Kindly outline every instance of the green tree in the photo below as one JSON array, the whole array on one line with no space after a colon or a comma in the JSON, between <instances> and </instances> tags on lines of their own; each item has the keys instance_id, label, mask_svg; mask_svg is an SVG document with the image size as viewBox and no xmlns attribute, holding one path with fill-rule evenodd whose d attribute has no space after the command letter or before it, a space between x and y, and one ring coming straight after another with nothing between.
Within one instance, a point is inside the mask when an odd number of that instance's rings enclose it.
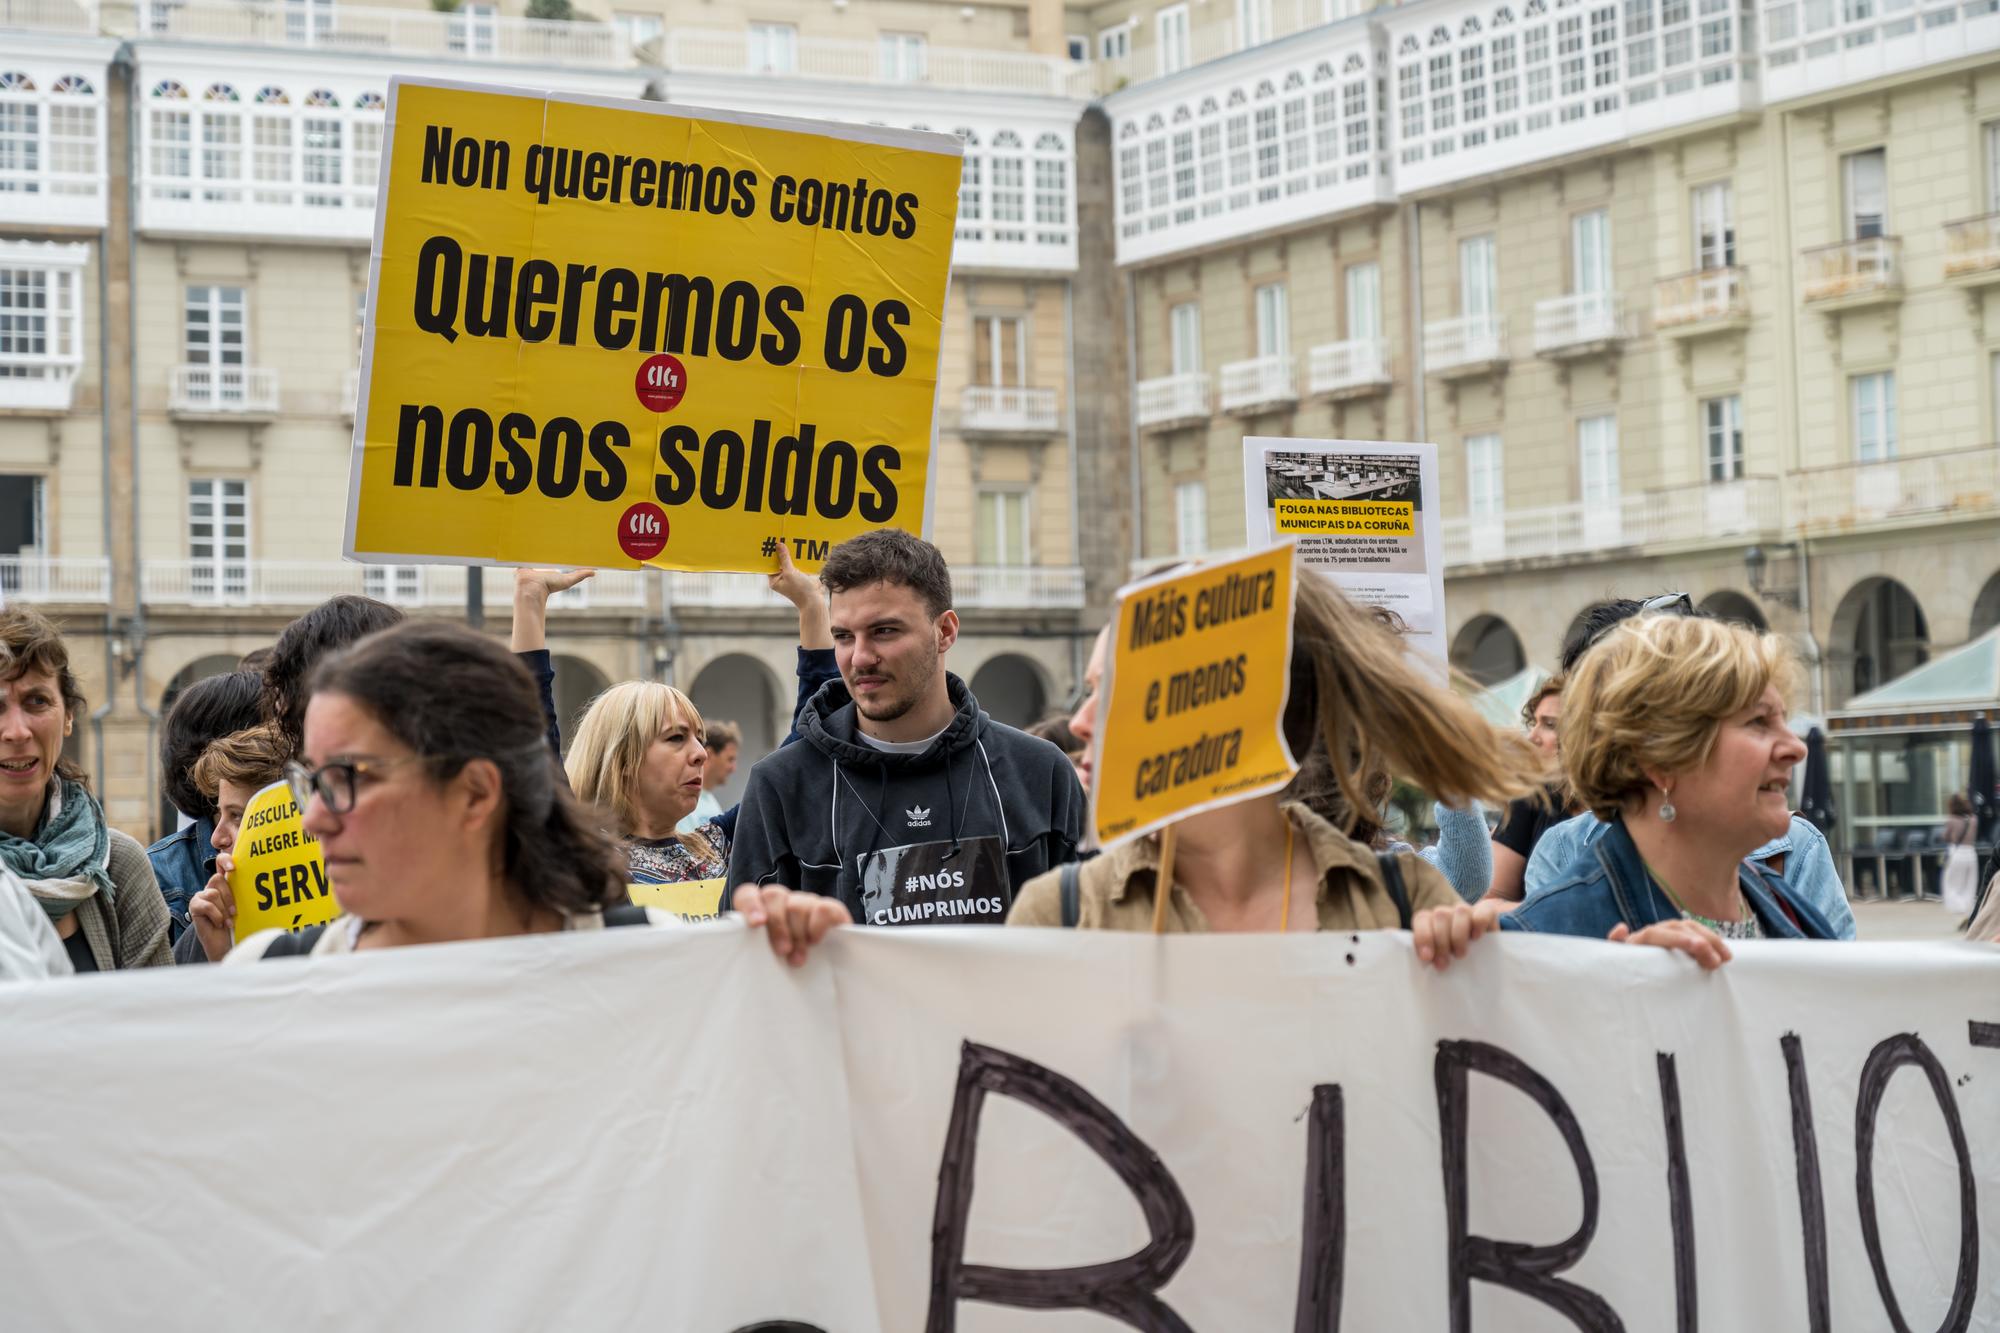
<instances>
[{"instance_id":1,"label":"green tree","mask_svg":"<svg viewBox=\"0 0 2000 1333\"><path fill-rule=\"evenodd\" d=\"M571 0L528 0L526 15L532 19L564 21L570 21L575 17Z\"/></svg>"}]
</instances>

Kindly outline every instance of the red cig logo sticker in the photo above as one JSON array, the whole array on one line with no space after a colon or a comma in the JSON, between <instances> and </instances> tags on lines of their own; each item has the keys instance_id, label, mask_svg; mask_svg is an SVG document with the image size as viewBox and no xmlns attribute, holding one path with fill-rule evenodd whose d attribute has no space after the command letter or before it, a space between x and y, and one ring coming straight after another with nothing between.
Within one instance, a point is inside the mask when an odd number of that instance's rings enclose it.
<instances>
[{"instance_id":1,"label":"red cig logo sticker","mask_svg":"<svg viewBox=\"0 0 2000 1333\"><path fill-rule=\"evenodd\" d=\"M651 356L642 363L635 378L635 389L638 400L647 410L657 412L673 410L683 400L687 385L685 367L675 356L663 353Z\"/></svg>"},{"instance_id":2,"label":"red cig logo sticker","mask_svg":"<svg viewBox=\"0 0 2000 1333\"><path fill-rule=\"evenodd\" d=\"M661 507L648 501L631 505L619 519L618 540L621 549L627 557L637 560L648 560L659 555L667 544L669 529L668 517Z\"/></svg>"}]
</instances>

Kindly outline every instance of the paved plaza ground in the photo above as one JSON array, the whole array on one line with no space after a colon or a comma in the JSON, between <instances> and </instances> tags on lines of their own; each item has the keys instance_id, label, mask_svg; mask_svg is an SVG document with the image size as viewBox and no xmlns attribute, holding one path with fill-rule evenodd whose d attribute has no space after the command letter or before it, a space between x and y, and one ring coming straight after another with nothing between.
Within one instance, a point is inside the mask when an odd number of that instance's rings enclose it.
<instances>
[{"instance_id":1,"label":"paved plaza ground","mask_svg":"<svg viewBox=\"0 0 2000 1333\"><path fill-rule=\"evenodd\" d=\"M1857 938L1864 941L1923 940L1947 940L1959 938L1956 928L1963 918L1946 912L1934 899L1919 901L1903 900L1854 902L1853 908L1857 921Z\"/></svg>"}]
</instances>

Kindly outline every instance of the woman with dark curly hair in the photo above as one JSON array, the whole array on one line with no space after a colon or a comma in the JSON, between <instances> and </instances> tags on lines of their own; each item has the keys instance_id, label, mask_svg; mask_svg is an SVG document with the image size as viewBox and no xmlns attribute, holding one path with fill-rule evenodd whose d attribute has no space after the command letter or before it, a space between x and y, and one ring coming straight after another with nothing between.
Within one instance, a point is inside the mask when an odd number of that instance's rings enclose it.
<instances>
[{"instance_id":1,"label":"woman with dark curly hair","mask_svg":"<svg viewBox=\"0 0 2000 1333\"><path fill-rule=\"evenodd\" d=\"M306 700L300 759L286 770L308 830L319 842L329 879L344 914L326 926L292 935L270 930L245 939L227 961L303 953L324 954L577 929L658 919L643 909L624 907L608 923L606 909L625 897L626 869L622 852L571 795L546 744L536 684L518 658L482 634L447 624L408 623L370 637L319 665Z\"/></svg>"}]
</instances>

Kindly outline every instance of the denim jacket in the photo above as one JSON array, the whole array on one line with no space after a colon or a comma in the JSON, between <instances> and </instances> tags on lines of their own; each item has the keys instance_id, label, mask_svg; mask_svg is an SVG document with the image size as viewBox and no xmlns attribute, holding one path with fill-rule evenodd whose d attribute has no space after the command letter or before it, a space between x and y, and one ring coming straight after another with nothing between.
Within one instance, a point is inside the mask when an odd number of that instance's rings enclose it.
<instances>
[{"instance_id":1,"label":"denim jacket","mask_svg":"<svg viewBox=\"0 0 2000 1333\"><path fill-rule=\"evenodd\" d=\"M1783 857L1783 870L1777 872L1791 891L1791 898L1808 900L1832 926L1837 939L1852 940L1857 932L1854 918L1824 835L1810 822L1794 814L1787 833L1752 852L1748 860L1767 864L1776 858ZM1525 898L1531 902L1566 879L1577 857L1601 837L1607 827L1588 811L1547 829L1536 845L1525 872Z\"/></svg>"},{"instance_id":2,"label":"denim jacket","mask_svg":"<svg viewBox=\"0 0 2000 1333\"><path fill-rule=\"evenodd\" d=\"M168 907L170 939L177 940L188 925L191 898L204 888L215 869L215 855L211 842L214 824L205 817L155 842L147 851L159 887Z\"/></svg>"},{"instance_id":3,"label":"denim jacket","mask_svg":"<svg viewBox=\"0 0 2000 1333\"><path fill-rule=\"evenodd\" d=\"M1621 922L1635 932L1653 924L1682 918L1681 914L1648 874L1623 820L1613 820L1594 843L1582 848L1554 886L1500 919L1502 928L1603 939ZM1837 939L1834 928L1817 908L1800 897L1776 874L1761 864L1747 861L1739 864L1739 880L1765 939Z\"/></svg>"}]
</instances>

